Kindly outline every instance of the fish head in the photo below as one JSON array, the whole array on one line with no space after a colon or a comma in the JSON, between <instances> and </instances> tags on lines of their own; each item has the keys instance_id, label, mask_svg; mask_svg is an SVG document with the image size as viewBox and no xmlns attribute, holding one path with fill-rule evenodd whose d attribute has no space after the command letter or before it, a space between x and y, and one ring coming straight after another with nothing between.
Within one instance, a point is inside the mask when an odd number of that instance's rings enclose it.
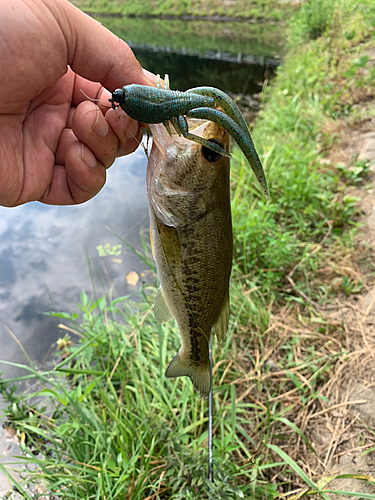
<instances>
[{"instance_id":1,"label":"fish head","mask_svg":"<svg viewBox=\"0 0 375 500\"><path fill-rule=\"evenodd\" d=\"M216 175L215 171L219 171L229 165L228 158L223 156L193 140L174 134L170 135L163 124L149 125L153 135L153 145L150 156L149 169L163 171L163 177L168 179L170 183L185 189L202 189L210 187ZM228 152L229 148L229 134L215 122L192 119L188 121L189 133L209 141L213 141Z\"/></svg>"},{"instance_id":2,"label":"fish head","mask_svg":"<svg viewBox=\"0 0 375 500\"><path fill-rule=\"evenodd\" d=\"M191 220L199 216L199 212L210 203L210 199L215 197L215 189L221 189L223 176L229 180L230 158L219 154L207 147L201 144L174 133L170 135L163 124L149 125L153 135L153 143L147 167L147 191L150 205L155 213L165 224L175 226L183 219ZM229 152L230 137L227 131L214 122L198 120L188 120L189 132L208 141L213 141L226 151ZM185 209L185 216L180 212L178 216L171 212Z\"/></svg>"}]
</instances>

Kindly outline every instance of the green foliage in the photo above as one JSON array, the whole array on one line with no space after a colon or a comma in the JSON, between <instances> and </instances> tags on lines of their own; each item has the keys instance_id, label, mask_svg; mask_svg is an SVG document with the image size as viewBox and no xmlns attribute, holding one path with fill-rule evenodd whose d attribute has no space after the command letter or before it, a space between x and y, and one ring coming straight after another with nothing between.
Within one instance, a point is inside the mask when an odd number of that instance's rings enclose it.
<instances>
[{"instance_id":1,"label":"green foliage","mask_svg":"<svg viewBox=\"0 0 375 500\"><path fill-rule=\"evenodd\" d=\"M270 199L267 203L263 198L250 167L235 149L232 162L233 196L232 208L233 212L235 244L235 260L244 274L249 275L253 286L260 286L263 293L276 292L278 298L288 298L290 290L284 278L302 259L308 262L312 244L322 241L330 225L332 237L344 235L347 229L354 225L358 215L358 199L346 193L346 186L365 182L370 163L354 160L354 165L338 165L336 169L328 165L324 158L326 149L334 144L336 136L321 132L327 120L349 115L355 107L354 88L371 93L375 76L368 66L368 57L345 45L343 32L347 26L354 37L360 30L364 39L372 32L368 17L363 18L363 11L349 0L342 0L340 4L340 19L336 20L337 11L330 11L337 4L326 2L327 8L321 10L333 16L330 38L322 38L301 47L301 39L290 39L293 46L284 64L278 68L276 80L264 91L265 105L253 131L254 143L261 156L269 184ZM292 28L296 28L295 22L303 23L312 4L308 1L291 23ZM318 288L310 287L307 295L314 300L327 300L319 283ZM357 289L357 284L353 288L343 281L343 290ZM318 269L319 255L310 268Z\"/></svg>"},{"instance_id":2,"label":"green foliage","mask_svg":"<svg viewBox=\"0 0 375 500\"><path fill-rule=\"evenodd\" d=\"M142 45L163 47L170 46L175 50L187 50L193 53L201 54L211 50L254 56L269 56L279 52L284 40L283 28L278 24L254 23L246 25L246 30L244 30L244 23L235 21L221 22L195 20L191 22L178 19L160 19L156 18L148 19L130 17L118 18L103 17L99 20L118 36L133 45ZM160 73L165 72L161 67Z\"/></svg>"},{"instance_id":3,"label":"green foliage","mask_svg":"<svg viewBox=\"0 0 375 500\"><path fill-rule=\"evenodd\" d=\"M348 166L339 162L336 167L340 172L344 178L354 184L362 183L365 180L369 173L371 165L371 161L367 160L359 160L356 158L353 168L348 168Z\"/></svg>"},{"instance_id":4,"label":"green foliage","mask_svg":"<svg viewBox=\"0 0 375 500\"><path fill-rule=\"evenodd\" d=\"M315 453L307 438L287 416L293 407L284 407L277 402L270 405L241 398L244 388L237 383L259 368L259 393L269 398L297 387L303 405L318 397L319 384L328 378L342 353L329 351L316 352L313 344L303 347L303 337L297 333L281 345L276 374L277 385L268 383L268 376L261 382L261 374L272 374L264 360L257 361L253 356L254 348L264 354L269 341L262 333L268 329L269 314L259 315L258 311L265 306L260 296L251 297L243 292L244 278L234 279L232 286L233 309L230 328L224 344L218 350L214 344L214 483L207 480L207 403L195 394L188 379L171 380L164 377L165 367L181 344L174 324L162 326L154 319L150 305L156 290L140 304L131 304L125 297L108 302L104 297L94 302L84 292L81 297L80 315L54 314L69 321L82 340L74 346L66 336L59 344L62 355L52 371L41 371L32 366L11 364L22 368L29 374L19 378L20 383L28 379L39 381L34 393L24 392L18 397L8 382L0 382L0 393L9 406L5 410L8 425L15 429L20 439L25 469L17 486L24 498L32 498L27 485L43 484L49 495L65 498L126 498L130 500L200 498L267 500L279 498L278 485L269 481L279 467L290 466L312 489L319 489L301 470L296 462L269 441L289 429ZM255 333L236 337L233 332L245 327ZM283 462L277 462L267 455L270 448L283 458ZM302 362L295 357L295 346L299 351L307 349ZM282 382L277 370L286 374ZM301 378L295 375L300 364ZM308 378L309 384L300 383Z\"/></svg>"},{"instance_id":5,"label":"green foliage","mask_svg":"<svg viewBox=\"0 0 375 500\"><path fill-rule=\"evenodd\" d=\"M106 245L98 245L96 248L100 257L118 255L116 256L121 255L122 251L122 245L120 244L112 245L109 243L104 244Z\"/></svg>"},{"instance_id":6,"label":"green foliage","mask_svg":"<svg viewBox=\"0 0 375 500\"><path fill-rule=\"evenodd\" d=\"M356 74L358 69L366 66L369 60L369 58L366 54L365 56L361 56L360 58L355 58L352 62L349 68L343 74L344 77L349 79L353 78Z\"/></svg>"},{"instance_id":7,"label":"green foliage","mask_svg":"<svg viewBox=\"0 0 375 500\"><path fill-rule=\"evenodd\" d=\"M82 294L81 318L70 317L82 339L74 348L69 345L62 359L52 371L44 372L25 366L30 379L37 379L42 387L35 393L16 397L13 389L6 383L0 383L1 394L8 403L6 413L9 424L24 435L24 464L35 465L25 475L25 482L42 482L52 495L61 495L65 498L119 498L123 495L130 499L143 499L150 495L157 499L202 498L202 495L213 495L218 499L253 498L253 493L261 497L264 491L272 491L261 479L262 473L252 456L251 446L237 430L246 422L246 415L253 405L243 404L236 406L234 388L224 384L216 389L214 484L207 480L207 428L206 403L194 394L189 380L169 380L164 377L166 365L180 345L175 328L159 325L150 314L148 303L140 304L138 313L124 299L116 299L107 305L104 297L95 303ZM226 357L231 340L230 335L221 355ZM39 406L32 404L35 398L44 402ZM119 318L126 319L127 326L120 323Z\"/></svg>"},{"instance_id":8,"label":"green foliage","mask_svg":"<svg viewBox=\"0 0 375 500\"><path fill-rule=\"evenodd\" d=\"M335 233L352 220L357 210L349 198L334 195L339 186L339 177L329 168L321 166L322 156L319 151L322 140L329 143L330 138L323 138L320 131L324 116L325 103L320 94L319 79L324 79L325 56L318 58L313 51L298 55L286 62L285 66L279 70L276 84L269 93L267 105L260 118L254 131L254 140L257 148L263 151L263 163L267 173L271 196L270 201L259 200L259 191L250 168L239 155L235 153L232 170L236 185L233 197L233 211L235 243L235 258L244 274L251 273L255 285L266 285L264 291L281 287L287 273L306 255L312 242L321 240L327 231L327 221L331 219Z\"/></svg>"},{"instance_id":9,"label":"green foliage","mask_svg":"<svg viewBox=\"0 0 375 500\"><path fill-rule=\"evenodd\" d=\"M168 380L163 376L166 365L179 345L176 327L156 324L147 301L136 308L123 298L107 303L105 297L95 302L82 293L81 316L71 315L70 319L82 340L73 347L65 337L63 357L51 371L41 371L29 366L16 365L30 373L19 380L34 379L40 388L34 393L23 392L19 397L9 383L1 382L0 391L8 406L5 410L7 420L20 437L25 469L21 472L22 482L17 481L17 487L23 498L33 498L29 485L43 484L48 494L63 498L126 498L140 500L147 498L179 500L199 498L265 500L280 498L277 485L268 481L279 467L287 466L314 491L319 491L323 499L328 497L281 448L268 440L289 429L315 453L310 443L298 427L285 416L292 408L285 408L274 402L271 407L238 399L240 395L229 381L247 376L249 369L239 370L240 352L252 353L249 342L258 343L262 353L269 340L255 335L250 339L236 339L232 334L249 317L248 308L255 312L262 302L252 304L248 296L243 295L241 282L234 282L232 323L227 339L218 353L214 348L216 364L214 382L214 483L207 480L207 405L193 393L189 380ZM290 342L280 345L285 354L278 360L278 367L286 374L285 383L278 387L262 382L269 399L280 392L297 387L303 405L320 396L315 389L320 380L329 378L337 359L331 351L316 353L312 343L303 359L303 377L297 377L295 370L302 362L294 357L296 346L302 347L300 334L294 334ZM252 329L264 331L268 323L261 324L255 316ZM266 456L268 448L284 460L278 463ZM259 434L262 447L254 453L254 440ZM10 465L0 468L8 474ZM301 383L306 376L309 381L308 385ZM235 359L234 369L227 364Z\"/></svg>"},{"instance_id":10,"label":"green foliage","mask_svg":"<svg viewBox=\"0 0 375 500\"><path fill-rule=\"evenodd\" d=\"M349 31L345 30L344 29L343 34L347 40L352 40L356 34L356 31L354 30Z\"/></svg>"},{"instance_id":11,"label":"green foliage","mask_svg":"<svg viewBox=\"0 0 375 500\"><path fill-rule=\"evenodd\" d=\"M335 8L337 4L337 0L307 0L304 1L300 10L294 14L289 22L289 35L293 44L299 41L302 42L306 42L310 40L314 40L323 35L327 32L331 25Z\"/></svg>"},{"instance_id":12,"label":"green foliage","mask_svg":"<svg viewBox=\"0 0 375 500\"><path fill-rule=\"evenodd\" d=\"M170 16L195 16L199 17L212 16L238 17L241 18L256 18L272 20L281 20L290 9L290 5L284 5L276 0L258 0L249 2L248 0L238 0L229 4L223 0L196 0L192 1L186 0L138 0L135 2L112 0L75 0L74 3L83 10L94 12L109 13L121 13L128 16L159 16L167 14Z\"/></svg>"}]
</instances>

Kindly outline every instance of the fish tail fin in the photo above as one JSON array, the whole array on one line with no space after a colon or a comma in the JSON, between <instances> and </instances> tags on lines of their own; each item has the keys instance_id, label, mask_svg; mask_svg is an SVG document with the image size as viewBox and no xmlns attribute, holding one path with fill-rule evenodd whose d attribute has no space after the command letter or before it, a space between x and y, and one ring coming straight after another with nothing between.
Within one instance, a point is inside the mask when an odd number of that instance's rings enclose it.
<instances>
[{"instance_id":1,"label":"fish tail fin","mask_svg":"<svg viewBox=\"0 0 375 500\"><path fill-rule=\"evenodd\" d=\"M194 386L194 389L199 392L203 398L207 398L211 388L211 372L209 363L205 364L197 365L192 364L190 360L183 360L178 352L174 358L173 358L166 371L165 376L169 378L173 378L181 376L188 376L191 380Z\"/></svg>"}]
</instances>

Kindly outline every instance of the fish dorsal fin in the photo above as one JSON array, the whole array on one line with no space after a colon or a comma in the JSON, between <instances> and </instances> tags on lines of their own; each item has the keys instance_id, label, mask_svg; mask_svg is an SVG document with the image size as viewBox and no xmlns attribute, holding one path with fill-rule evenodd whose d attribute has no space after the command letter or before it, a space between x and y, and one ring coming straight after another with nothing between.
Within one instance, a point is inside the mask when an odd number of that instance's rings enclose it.
<instances>
[{"instance_id":1,"label":"fish dorsal fin","mask_svg":"<svg viewBox=\"0 0 375 500\"><path fill-rule=\"evenodd\" d=\"M227 292L221 311L217 320L213 327L213 333L215 333L218 341L221 344L224 340L227 332L229 320L230 307L229 302L229 292Z\"/></svg>"},{"instance_id":2,"label":"fish dorsal fin","mask_svg":"<svg viewBox=\"0 0 375 500\"><path fill-rule=\"evenodd\" d=\"M170 310L167 304L161 287L160 286L157 295L155 299L154 309L154 313L156 320L160 323L165 323L172 319L173 319L173 315Z\"/></svg>"}]
</instances>

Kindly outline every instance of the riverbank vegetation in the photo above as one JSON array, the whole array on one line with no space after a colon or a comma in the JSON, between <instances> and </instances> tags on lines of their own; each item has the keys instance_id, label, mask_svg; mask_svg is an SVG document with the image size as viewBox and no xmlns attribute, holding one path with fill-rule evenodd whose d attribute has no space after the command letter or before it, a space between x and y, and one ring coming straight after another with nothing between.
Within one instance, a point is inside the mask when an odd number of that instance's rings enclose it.
<instances>
[{"instance_id":1,"label":"riverbank vegetation","mask_svg":"<svg viewBox=\"0 0 375 500\"><path fill-rule=\"evenodd\" d=\"M206 18L219 17L228 19L230 18L268 20L279 20L283 18L284 14L289 12L293 3L289 2L282 3L277 0L258 0L254 1L242 0L231 1L219 0L137 0L137 2L132 2L117 0L74 0L74 3L83 10L94 13L108 13L114 15L118 14L126 16L154 17L185 17Z\"/></svg>"},{"instance_id":2,"label":"riverbank vegetation","mask_svg":"<svg viewBox=\"0 0 375 500\"><path fill-rule=\"evenodd\" d=\"M173 19L169 20L154 18L136 18L132 17L116 18L101 17L97 19L118 36L126 41L132 46L143 46L171 47L174 51L186 50L200 54L210 51L266 57L280 52L284 36L282 27L277 23L248 23L245 30L243 22L233 21L222 23L211 21L194 21L194 23Z\"/></svg>"},{"instance_id":3,"label":"riverbank vegetation","mask_svg":"<svg viewBox=\"0 0 375 500\"><path fill-rule=\"evenodd\" d=\"M9 425L18 432L27 469L17 471L24 480L9 478L24 498L34 498L30 484L39 484L39 497L86 499L180 500L204 498L227 499L318 498L333 499L329 470L341 432L331 428L328 443L322 443L328 409L346 407L336 396L342 379L369 354L364 323L345 313L346 298L367 289L374 281L373 252L357 239L360 215L358 193L370 189L369 164L354 157L344 165L331 162L330 153L339 143L338 124L361 122L369 118L370 108L358 104L372 102L375 92L375 70L369 55L375 47L375 9L372 0L307 1L289 22L288 53L274 80L264 91L263 109L251 133L266 168L271 200L265 201L252 172L238 150L234 148L232 163L232 200L235 246L235 256L231 287L231 315L229 331L224 346L214 348L214 483L207 480L207 403L196 396L189 381L165 379L164 370L180 345L176 324L157 325L152 312L156 286L147 284L142 290L143 301L131 305L128 299L82 295L78 313L54 313L61 321L62 335L74 332L81 340L72 346L69 338L64 335L54 369L41 372L30 362L18 384L37 379L42 388L35 393L15 392L12 381L2 382L1 391L9 404L6 413ZM374 446L374 429L355 418L351 445L368 454ZM372 476L356 474L370 488L359 497L375 499L370 485L375 482ZM145 243L141 258L153 267L149 246Z\"/></svg>"}]
</instances>

